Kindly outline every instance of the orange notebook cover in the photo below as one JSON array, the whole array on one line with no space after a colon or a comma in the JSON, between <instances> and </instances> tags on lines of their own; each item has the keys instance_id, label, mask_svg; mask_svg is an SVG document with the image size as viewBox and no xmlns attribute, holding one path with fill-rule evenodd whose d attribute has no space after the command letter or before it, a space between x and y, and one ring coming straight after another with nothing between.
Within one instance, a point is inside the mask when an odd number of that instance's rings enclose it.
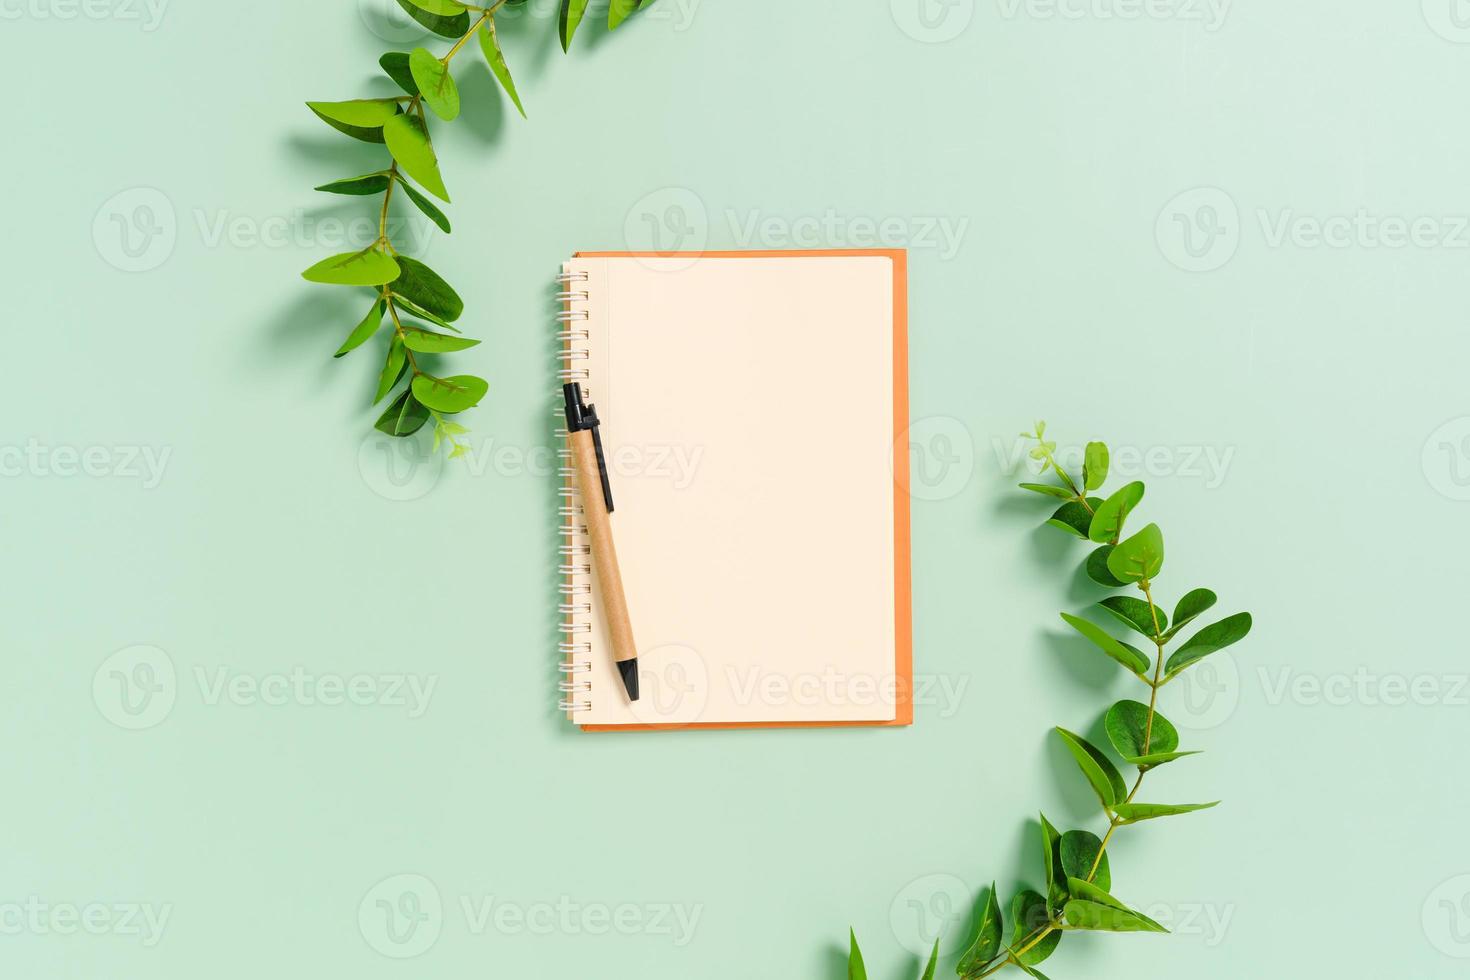
<instances>
[{"instance_id":1,"label":"orange notebook cover","mask_svg":"<svg viewBox=\"0 0 1470 980\"><path fill-rule=\"evenodd\" d=\"M904 250L840 249L682 253L582 252L563 265L556 411L560 414L562 383L576 381L599 415L613 502L612 525L638 651L641 698L629 702L612 659L568 448L562 443L559 615L562 710L586 731L761 727L892 726L912 724L912 649L907 421L907 282Z\"/></svg>"}]
</instances>

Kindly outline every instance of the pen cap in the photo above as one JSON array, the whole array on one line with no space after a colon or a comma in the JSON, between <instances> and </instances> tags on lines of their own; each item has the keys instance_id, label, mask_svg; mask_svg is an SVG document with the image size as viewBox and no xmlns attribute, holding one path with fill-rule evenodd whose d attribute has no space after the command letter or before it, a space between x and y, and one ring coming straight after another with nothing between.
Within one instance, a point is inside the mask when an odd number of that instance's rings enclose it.
<instances>
[{"instance_id":1,"label":"pen cap","mask_svg":"<svg viewBox=\"0 0 1470 980\"><path fill-rule=\"evenodd\" d=\"M596 427L598 423L595 408L584 403L580 385L574 381L563 385L563 391L567 428L570 433Z\"/></svg>"}]
</instances>

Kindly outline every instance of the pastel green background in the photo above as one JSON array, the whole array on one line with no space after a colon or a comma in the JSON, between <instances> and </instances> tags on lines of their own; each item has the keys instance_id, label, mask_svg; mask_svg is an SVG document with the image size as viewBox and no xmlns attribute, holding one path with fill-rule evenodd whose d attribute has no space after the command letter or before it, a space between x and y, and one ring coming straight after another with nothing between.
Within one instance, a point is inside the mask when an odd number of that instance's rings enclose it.
<instances>
[{"instance_id":1,"label":"pastel green background","mask_svg":"<svg viewBox=\"0 0 1470 980\"><path fill-rule=\"evenodd\" d=\"M1175 937L1069 937L1045 970L1053 976L1462 976L1470 945L1470 873L1461 754L1470 725L1463 631L1470 463L1465 288L1470 37L1448 0L1393 4L959 0L662 1L612 36L589 23L568 59L555 47L547 0L501 28L531 119L513 117L473 49L458 63L467 118L437 130L456 232L428 239L425 256L462 289L481 346L453 360L491 380L464 466L395 457L370 433L375 347L332 361L363 299L300 282L298 271L337 248L332 223L372 214L373 202L313 195L311 185L378 167L382 151L335 136L300 104L385 90L373 62L390 44L367 28L378 2L166 3L159 18L125 0L4 0L0 50L19 85L8 111L4 259L9 324L0 465L4 549L0 971L13 977L839 977L850 923L876 977L916 976L922 935L945 923L946 952L957 946L973 888L1037 880L1035 811L1065 826L1098 826L1086 788L1047 733L1057 722L1087 731L1128 685L1056 620L1094 597L1073 571L1084 550L1037 526L1045 508L1017 493L1016 432L1044 416L1063 445L1107 438L1167 535L1166 598L1203 584L1257 617L1253 637L1164 699L1189 746L1208 750L1149 779L1155 801L1226 800L1216 811L1122 831L1113 850L1115 893L1174 925ZM918 421L913 536L916 669L931 692L908 730L578 736L553 712L553 490L549 475L549 278L572 249L648 245L654 221L663 245L734 247L870 244L873 227L911 249L912 417ZM435 684L426 710L217 695L218 679L265 680L297 670L336 683L410 675ZM376 898L426 886L443 902L419 958L394 960ZM157 943L117 924L63 936L23 908L168 908ZM149 727L128 731L113 675L142 644L147 665L174 668ZM543 903L578 909L548 932L513 923ZM155 480L130 453L168 455ZM624 928L589 934L623 905ZM818 440L797 418L787 437Z\"/></svg>"}]
</instances>

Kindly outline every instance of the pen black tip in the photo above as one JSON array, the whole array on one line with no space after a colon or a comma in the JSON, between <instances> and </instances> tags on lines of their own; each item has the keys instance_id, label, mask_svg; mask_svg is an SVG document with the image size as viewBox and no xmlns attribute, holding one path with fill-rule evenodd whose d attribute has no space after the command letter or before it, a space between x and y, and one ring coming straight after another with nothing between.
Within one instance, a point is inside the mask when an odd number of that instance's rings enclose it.
<instances>
[{"instance_id":1,"label":"pen black tip","mask_svg":"<svg viewBox=\"0 0 1470 980\"><path fill-rule=\"evenodd\" d=\"M639 686L638 663L636 658L617 662L618 669L630 701L639 701Z\"/></svg>"}]
</instances>

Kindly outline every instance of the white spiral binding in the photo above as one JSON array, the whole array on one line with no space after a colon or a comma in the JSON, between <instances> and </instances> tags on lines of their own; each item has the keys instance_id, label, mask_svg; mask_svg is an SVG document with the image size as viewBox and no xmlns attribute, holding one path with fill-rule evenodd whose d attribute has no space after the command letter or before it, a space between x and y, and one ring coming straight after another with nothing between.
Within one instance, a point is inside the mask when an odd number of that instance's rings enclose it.
<instances>
[{"instance_id":1,"label":"white spiral binding","mask_svg":"<svg viewBox=\"0 0 1470 980\"><path fill-rule=\"evenodd\" d=\"M557 451L560 504L558 508L560 542L558 571L562 579L558 589L559 631L563 637L557 648L564 659L558 666L563 678L558 684L558 710L572 714L592 709L592 665L590 659L592 598L590 552L575 474L567 441L561 385L572 381L585 386L589 379L590 338L589 311L572 307L589 302L586 272L564 272L556 277L561 287L555 297L561 308L556 315L559 365L552 414L558 422L554 435L562 442Z\"/></svg>"}]
</instances>

